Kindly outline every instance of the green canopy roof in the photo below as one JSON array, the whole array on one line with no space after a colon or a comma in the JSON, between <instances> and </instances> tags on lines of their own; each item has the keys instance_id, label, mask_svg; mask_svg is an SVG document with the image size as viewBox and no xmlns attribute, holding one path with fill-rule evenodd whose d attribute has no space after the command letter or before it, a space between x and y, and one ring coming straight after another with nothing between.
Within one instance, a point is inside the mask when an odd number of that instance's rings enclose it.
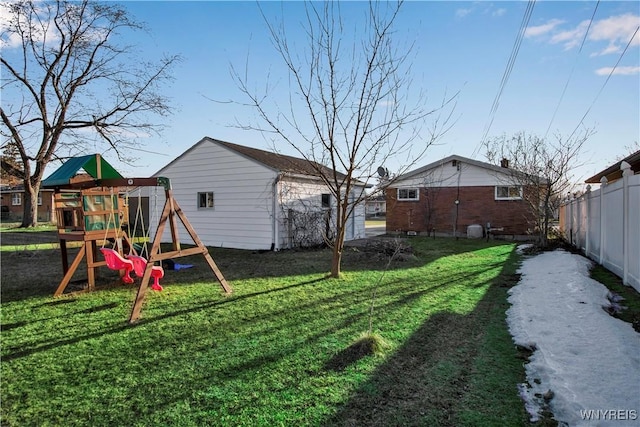
<instances>
[{"instance_id":1,"label":"green canopy roof","mask_svg":"<svg viewBox=\"0 0 640 427\"><path fill-rule=\"evenodd\" d=\"M123 178L123 176L117 171L105 160L97 154L71 158L55 171L46 179L41 183L44 188L60 186L69 184L71 179L76 175L78 171L82 169L95 179L108 179ZM97 162L99 158L100 163Z\"/></svg>"}]
</instances>

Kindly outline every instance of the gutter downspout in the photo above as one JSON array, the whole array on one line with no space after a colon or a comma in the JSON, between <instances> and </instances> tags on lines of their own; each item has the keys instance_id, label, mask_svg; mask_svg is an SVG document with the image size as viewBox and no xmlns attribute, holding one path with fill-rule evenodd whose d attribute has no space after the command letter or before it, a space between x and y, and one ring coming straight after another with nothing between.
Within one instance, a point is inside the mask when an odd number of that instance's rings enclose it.
<instances>
[{"instance_id":1,"label":"gutter downspout","mask_svg":"<svg viewBox=\"0 0 640 427\"><path fill-rule=\"evenodd\" d=\"M272 184L273 195L272 212L272 239L271 250L273 251L281 249L277 246L278 238L278 218L277 214L278 204L278 185L282 178L282 173L278 173Z\"/></svg>"}]
</instances>

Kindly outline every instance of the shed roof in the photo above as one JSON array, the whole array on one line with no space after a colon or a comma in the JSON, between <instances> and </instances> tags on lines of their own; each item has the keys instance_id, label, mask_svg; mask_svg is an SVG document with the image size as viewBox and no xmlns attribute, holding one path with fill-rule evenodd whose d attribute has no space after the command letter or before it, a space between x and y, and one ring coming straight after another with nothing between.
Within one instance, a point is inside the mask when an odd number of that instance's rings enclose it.
<instances>
[{"instance_id":1,"label":"shed roof","mask_svg":"<svg viewBox=\"0 0 640 427\"><path fill-rule=\"evenodd\" d=\"M170 165L178 160L188 152L203 143L207 142L217 144L233 151L243 156L259 163L276 171L316 177L320 176L321 173L328 177L333 173L332 169L319 163L304 159L236 144L215 139L208 137L204 138L160 170L155 175L159 174ZM343 179L347 177L344 174L337 172L338 179ZM365 185L364 183L354 180L358 185Z\"/></svg>"},{"instance_id":2,"label":"shed roof","mask_svg":"<svg viewBox=\"0 0 640 427\"><path fill-rule=\"evenodd\" d=\"M46 179L42 183L43 188L54 187L69 184L71 180L81 169L95 179L108 179L123 178L123 176L118 172L105 160L98 154L94 154L78 157L74 157L68 160L59 168L55 171Z\"/></svg>"}]
</instances>

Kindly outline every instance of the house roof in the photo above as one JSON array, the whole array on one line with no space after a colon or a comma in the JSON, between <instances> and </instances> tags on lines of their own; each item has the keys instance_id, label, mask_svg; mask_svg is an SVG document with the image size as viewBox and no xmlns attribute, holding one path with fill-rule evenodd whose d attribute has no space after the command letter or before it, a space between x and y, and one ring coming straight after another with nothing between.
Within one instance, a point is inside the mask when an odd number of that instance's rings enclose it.
<instances>
[{"instance_id":1,"label":"house roof","mask_svg":"<svg viewBox=\"0 0 640 427\"><path fill-rule=\"evenodd\" d=\"M595 175L589 178L584 182L589 183L599 183L603 177L606 177L608 182L611 182L621 178L622 176L622 171L620 168L622 161L629 163L631 165L631 169L636 173L640 173L640 149L625 158L619 161L613 165L607 168Z\"/></svg>"},{"instance_id":2,"label":"house roof","mask_svg":"<svg viewBox=\"0 0 640 427\"><path fill-rule=\"evenodd\" d=\"M319 170L327 173L331 170L323 165L307 160L272 152L262 150L222 141L214 140L216 142L228 148L280 172L286 172L317 176ZM345 177L341 173L340 177Z\"/></svg>"},{"instance_id":3,"label":"house roof","mask_svg":"<svg viewBox=\"0 0 640 427\"><path fill-rule=\"evenodd\" d=\"M77 157L74 157L68 160L59 168L55 171L46 179L42 181L42 188L53 187L69 184L74 176L76 176L78 171L83 170L88 174L95 179L108 179L123 178L121 174L114 169L111 165L98 154Z\"/></svg>"},{"instance_id":4,"label":"house roof","mask_svg":"<svg viewBox=\"0 0 640 427\"><path fill-rule=\"evenodd\" d=\"M22 193L26 190L24 190L24 185L22 184L17 184L19 185L11 186L0 186L0 193L18 193L16 192ZM52 189L41 188L40 192L46 192L55 191Z\"/></svg>"},{"instance_id":5,"label":"house roof","mask_svg":"<svg viewBox=\"0 0 640 427\"><path fill-rule=\"evenodd\" d=\"M397 177L395 181L401 181L421 174L434 168L439 167L449 162L456 161L467 164L470 164L482 168L505 174L511 174L515 173L520 174L522 173L515 170L472 159L457 155L451 155L447 157L431 163L427 165L406 173ZM540 182L545 182L544 178L539 178Z\"/></svg>"},{"instance_id":6,"label":"house roof","mask_svg":"<svg viewBox=\"0 0 640 427\"><path fill-rule=\"evenodd\" d=\"M226 148L278 172L285 172L314 177L318 177L321 172L329 177L333 170L319 163L299 158L240 145L215 139L209 137L205 137L197 143L153 175L158 175L168 167L196 147L204 143L213 143ZM338 179L343 179L347 176L337 171ZM365 185L364 183L353 180L360 185Z\"/></svg>"}]
</instances>

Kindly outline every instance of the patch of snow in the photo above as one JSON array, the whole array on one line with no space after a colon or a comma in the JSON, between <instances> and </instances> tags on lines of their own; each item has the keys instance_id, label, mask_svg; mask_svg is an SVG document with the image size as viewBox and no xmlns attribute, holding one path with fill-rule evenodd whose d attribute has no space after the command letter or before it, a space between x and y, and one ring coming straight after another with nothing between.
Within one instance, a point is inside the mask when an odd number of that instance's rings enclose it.
<instances>
[{"instance_id":1,"label":"patch of snow","mask_svg":"<svg viewBox=\"0 0 640 427\"><path fill-rule=\"evenodd\" d=\"M612 317L605 311L611 304L606 287L588 276L592 262L581 256L558 250L526 258L519 270L521 277L519 284L509 290L511 307L506 313L510 331L516 344L534 351L525 367L528 384L519 385L519 390L533 421L539 419L540 412L546 405L560 425L577 426L640 426L640 334L633 329L632 325Z\"/></svg>"},{"instance_id":2,"label":"patch of snow","mask_svg":"<svg viewBox=\"0 0 640 427\"><path fill-rule=\"evenodd\" d=\"M524 251L534 246L533 244L520 244L522 245L518 245L516 249L516 253L520 254L524 253Z\"/></svg>"}]
</instances>

